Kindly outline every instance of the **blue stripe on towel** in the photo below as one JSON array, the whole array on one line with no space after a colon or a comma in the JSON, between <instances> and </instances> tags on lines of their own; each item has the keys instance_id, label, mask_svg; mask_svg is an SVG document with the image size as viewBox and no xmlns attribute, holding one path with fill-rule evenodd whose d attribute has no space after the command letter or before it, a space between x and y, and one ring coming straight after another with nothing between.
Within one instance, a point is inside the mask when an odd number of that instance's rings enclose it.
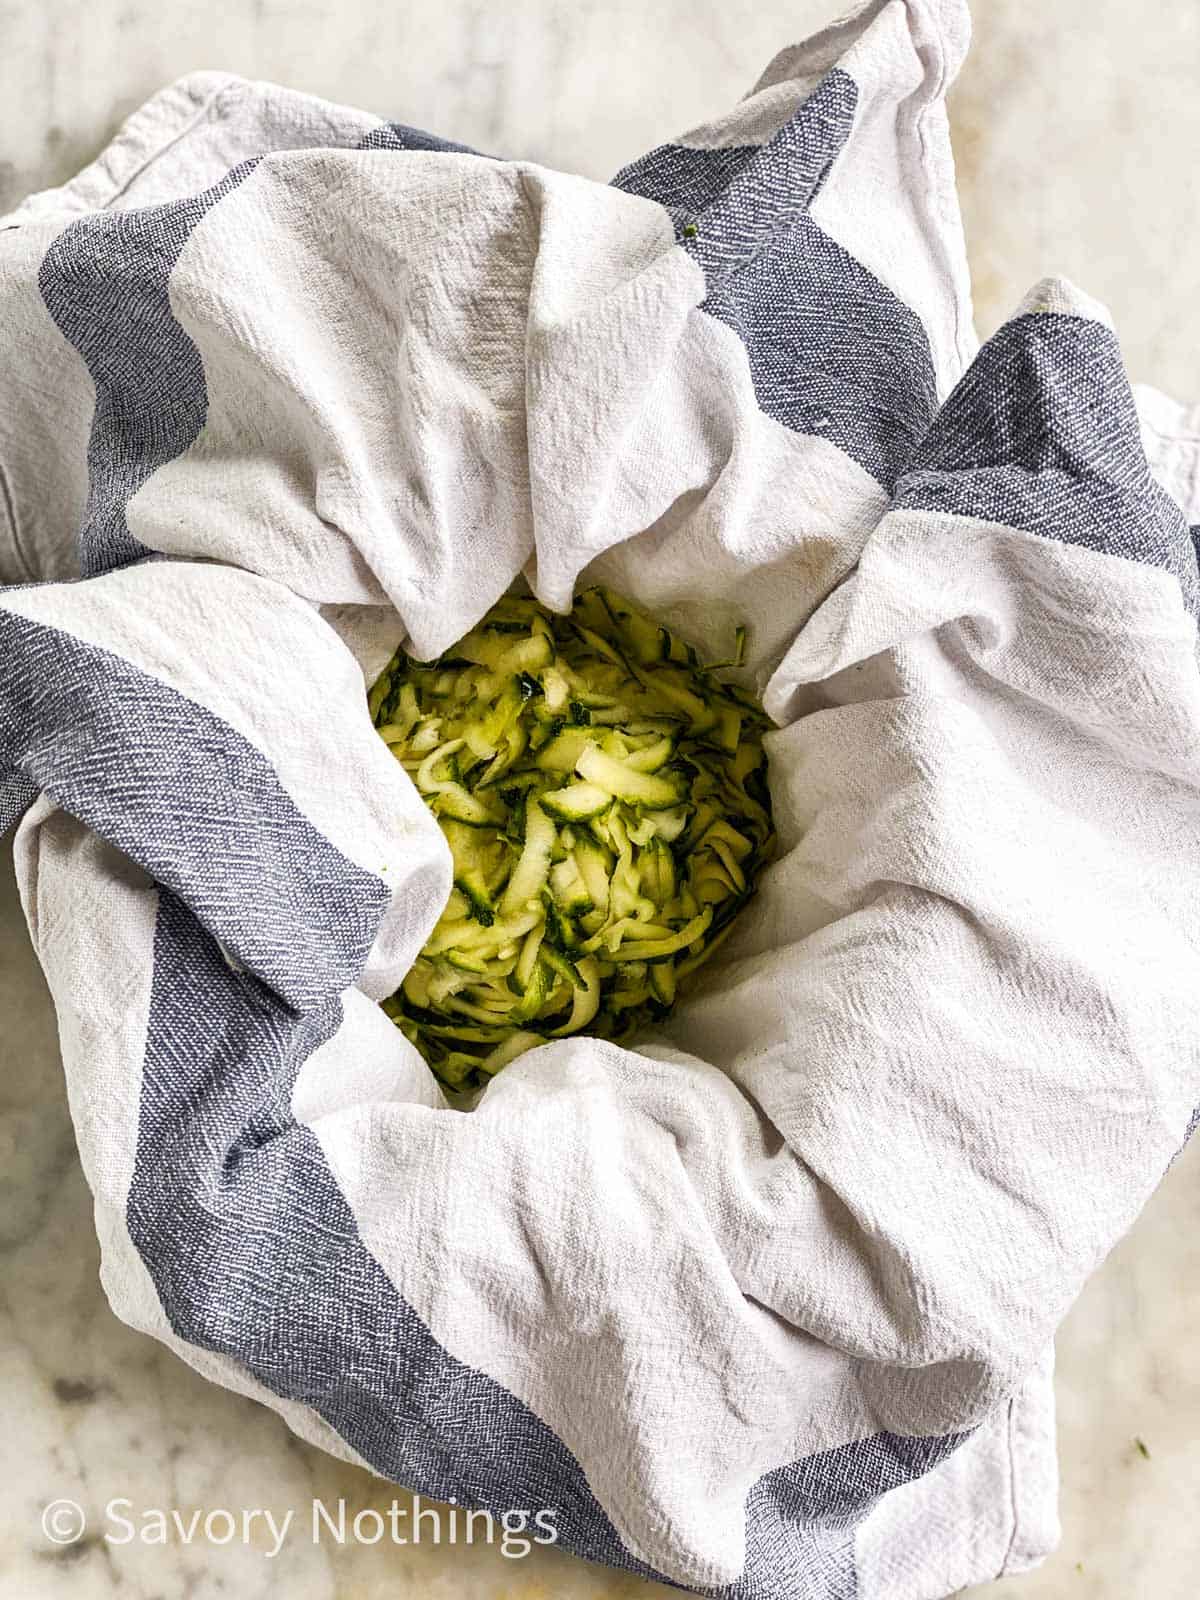
<instances>
[{"instance_id":1,"label":"blue stripe on towel","mask_svg":"<svg viewBox=\"0 0 1200 1600\"><path fill-rule=\"evenodd\" d=\"M940 411L895 490L894 505L968 516L1019 528L1053 539L1162 568L1177 577L1188 609L1196 611L1198 594L1197 549L1181 510L1152 477L1141 444L1137 413L1115 334L1100 322L1072 314L1032 311L1010 321L989 340Z\"/></svg>"},{"instance_id":2,"label":"blue stripe on towel","mask_svg":"<svg viewBox=\"0 0 1200 1600\"><path fill-rule=\"evenodd\" d=\"M567 1446L513 1394L443 1351L364 1246L314 1135L294 1121L289 1102L297 1070L341 1024L339 992L359 974L387 899L385 886L347 861L299 815L259 753L219 719L123 662L55 630L4 616L10 684L0 756L23 769L4 793L31 795L35 784L147 868L161 884L136 1162L127 1223L176 1334L194 1345L233 1357L276 1395L310 1406L380 1473L434 1498L494 1509L555 1507L565 1548L647 1578L657 1576L629 1554ZM787 427L828 437L883 482L890 484L933 412L933 370L920 321L806 216L853 119L856 87L836 71L767 147L708 152L667 145L621 175L618 185L667 203L709 280L705 309L744 339L759 405ZM208 400L198 351L169 311L168 279L194 225L254 167L248 161L203 195L173 205L79 219L50 247L40 277L47 309L86 362L97 386L80 563L87 576L145 555L126 523L127 502L156 469L189 448L203 426ZM855 1590L852 1525L878 1494L925 1471L960 1442L879 1435L795 1463L762 1477L746 1498L746 1571L718 1600L848 1600ZM392 123L360 139L359 149L474 151ZM232 971L215 938L253 971Z\"/></svg>"},{"instance_id":3,"label":"blue stripe on towel","mask_svg":"<svg viewBox=\"0 0 1200 1600\"><path fill-rule=\"evenodd\" d=\"M197 920L172 895L160 895L136 1164L128 1202L128 1225L175 1332L192 1344L233 1357L275 1394L310 1406L380 1473L436 1499L493 1507L558 1507L580 1553L604 1560L624 1550L569 1450L517 1398L440 1347L364 1246L314 1135L291 1115L291 1091L301 1064L341 1026L340 999L309 1015L296 1015L248 975L232 973Z\"/></svg>"},{"instance_id":4,"label":"blue stripe on towel","mask_svg":"<svg viewBox=\"0 0 1200 1600\"><path fill-rule=\"evenodd\" d=\"M710 149L662 145L616 175L616 186L662 203L675 219L678 242L697 258L706 275L707 293L702 309L730 327L744 343L758 404L771 418L800 433L828 438L888 489L906 464L937 409L936 382L928 338L918 315L813 222L807 211L852 129L859 90L849 74L834 68L783 127L765 145Z\"/></svg>"},{"instance_id":5,"label":"blue stripe on towel","mask_svg":"<svg viewBox=\"0 0 1200 1600\"><path fill-rule=\"evenodd\" d=\"M277 1396L309 1406L379 1473L433 1499L493 1510L555 1508L562 1545L576 1554L649 1578L659 1576L628 1552L569 1449L529 1408L497 1382L445 1352L365 1247L315 1136L291 1114L291 1093L300 1066L342 1023L340 999L306 1015L295 1014L251 976L230 971L210 936L173 894L160 894L135 1170L128 1200L127 1223L175 1334L194 1345L233 1358ZM779 1469L758 1481L747 1498L747 1565L740 1581L710 1593L718 1600L782 1600L801 1592L815 1600L844 1600L854 1594L853 1525L876 1495L925 1471L956 1446L960 1439L909 1440L881 1434Z\"/></svg>"},{"instance_id":6,"label":"blue stripe on towel","mask_svg":"<svg viewBox=\"0 0 1200 1600\"><path fill-rule=\"evenodd\" d=\"M14 825L37 796L37 786L22 773L16 771L0 772L0 839Z\"/></svg>"},{"instance_id":7,"label":"blue stripe on towel","mask_svg":"<svg viewBox=\"0 0 1200 1600\"><path fill-rule=\"evenodd\" d=\"M263 754L221 718L119 657L52 627L0 609L0 770L14 769L185 900L229 951L295 1008L319 1006L354 982L366 959L391 893L381 879L352 863L300 813Z\"/></svg>"},{"instance_id":8,"label":"blue stripe on towel","mask_svg":"<svg viewBox=\"0 0 1200 1600\"><path fill-rule=\"evenodd\" d=\"M79 542L80 571L86 577L141 559L148 551L130 532L125 512L130 500L158 468L182 454L197 438L206 418L207 394L200 354L170 309L169 278L192 231L209 210L243 181L257 163L251 159L235 167L217 184L197 196L153 207L88 215L73 221L47 250L39 274L39 289L52 319L84 360L97 392L88 450L89 487Z\"/></svg>"},{"instance_id":9,"label":"blue stripe on towel","mask_svg":"<svg viewBox=\"0 0 1200 1600\"><path fill-rule=\"evenodd\" d=\"M354 147L361 150L382 149L401 151L426 151L434 153L457 153L475 155L481 154L468 145L448 140L402 123L390 122L372 130Z\"/></svg>"},{"instance_id":10,"label":"blue stripe on towel","mask_svg":"<svg viewBox=\"0 0 1200 1600\"><path fill-rule=\"evenodd\" d=\"M854 1552L854 1530L876 1497L924 1475L955 1451L970 1434L962 1433L929 1438L910 1438L884 1432L820 1453L764 1475L752 1487L746 1499L747 1551L743 1580L722 1592L722 1600L784 1600L797 1595L853 1600L858 1591Z\"/></svg>"}]
</instances>

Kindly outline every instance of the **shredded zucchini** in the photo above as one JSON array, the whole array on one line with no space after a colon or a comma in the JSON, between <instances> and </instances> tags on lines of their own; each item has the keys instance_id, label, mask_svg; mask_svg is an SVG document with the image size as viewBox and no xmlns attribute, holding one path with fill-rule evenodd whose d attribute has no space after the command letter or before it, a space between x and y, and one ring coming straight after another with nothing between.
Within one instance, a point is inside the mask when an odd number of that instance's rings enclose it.
<instances>
[{"instance_id":1,"label":"shredded zucchini","mask_svg":"<svg viewBox=\"0 0 1200 1600\"><path fill-rule=\"evenodd\" d=\"M454 859L454 889L441 919L404 982L383 1006L451 1091L475 1089L519 1055L547 1039L582 1031L616 1038L663 1015L700 964L720 944L753 890L774 845L762 741L767 718L749 696L714 676L744 659L745 630L738 627L732 661L704 666L695 650L613 592L598 587L581 593L568 616L552 615L531 598L504 597L472 632L438 661L420 664L399 651L370 691L368 702L377 730L438 818Z\"/></svg>"}]
</instances>

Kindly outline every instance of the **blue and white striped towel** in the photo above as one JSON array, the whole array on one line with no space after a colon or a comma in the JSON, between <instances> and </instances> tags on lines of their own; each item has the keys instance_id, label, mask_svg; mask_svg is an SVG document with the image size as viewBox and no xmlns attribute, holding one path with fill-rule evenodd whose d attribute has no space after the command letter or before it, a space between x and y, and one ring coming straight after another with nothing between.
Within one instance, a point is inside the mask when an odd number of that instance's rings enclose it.
<instances>
[{"instance_id":1,"label":"blue and white striped towel","mask_svg":"<svg viewBox=\"0 0 1200 1600\"><path fill-rule=\"evenodd\" d=\"M114 1308L216 1381L273 1405L301 1435L429 1496L502 1510L551 1507L571 1551L733 1600L923 1600L1040 1559L1056 1538L1050 1354L1055 1325L1184 1141L1200 1090L1200 680L1197 676L1194 417L1146 395L1145 440L1106 314L1064 282L1048 282L977 352L942 99L967 43L957 0L881 0L778 59L736 111L648 154L608 186L489 158L363 114L217 73L184 78L139 110L93 167L0 224L0 812L12 823L24 907L57 1007L72 1107ZM450 645L522 571L549 605L602 576L703 642L745 616L766 701L781 856L707 987L637 1052L585 1039L549 1043L504 1071L472 1114L450 1111L417 1055L379 1010L438 916L450 873L439 831L370 726L362 688L401 639L422 655Z\"/></svg>"}]
</instances>

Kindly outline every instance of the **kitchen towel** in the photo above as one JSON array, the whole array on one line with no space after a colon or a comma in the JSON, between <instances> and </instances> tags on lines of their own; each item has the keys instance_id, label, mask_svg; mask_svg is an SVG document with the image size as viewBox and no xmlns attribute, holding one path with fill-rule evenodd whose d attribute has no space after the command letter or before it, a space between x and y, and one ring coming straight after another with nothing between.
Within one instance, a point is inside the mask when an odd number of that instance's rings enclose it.
<instances>
[{"instance_id":1,"label":"kitchen towel","mask_svg":"<svg viewBox=\"0 0 1200 1600\"><path fill-rule=\"evenodd\" d=\"M0 223L0 823L13 823L21 900L57 1009L71 1105L113 1308L216 1381L274 1406L300 1435L436 1500L552 1516L562 1544L579 1555L731 1600L925 1600L1040 1560L1056 1539L1050 1356L1054 1331L1087 1276L1130 1224L1186 1136L1200 1092L1200 705L1197 562L1170 402L1132 396L1106 312L1066 282L1048 280L977 350L943 101L969 33L958 0L880 0L777 58L741 105L596 184L223 73L188 76L140 109L92 167ZM420 657L448 647L521 575L554 608L586 581L608 581L708 647L749 623L749 673L777 726L767 741L780 852L734 938L667 1025L625 1047L584 1038L547 1043L503 1071L470 1113L450 1108L418 1055L382 1012L446 900L450 861L435 822L370 725L364 689L400 642Z\"/></svg>"}]
</instances>

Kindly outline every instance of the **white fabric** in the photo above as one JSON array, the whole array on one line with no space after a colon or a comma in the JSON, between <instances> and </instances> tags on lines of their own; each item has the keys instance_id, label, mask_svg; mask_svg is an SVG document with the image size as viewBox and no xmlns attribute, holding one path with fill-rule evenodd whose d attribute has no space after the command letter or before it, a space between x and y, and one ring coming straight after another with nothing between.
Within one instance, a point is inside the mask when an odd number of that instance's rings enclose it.
<instances>
[{"instance_id":1,"label":"white fabric","mask_svg":"<svg viewBox=\"0 0 1200 1600\"><path fill-rule=\"evenodd\" d=\"M349 149L375 119L210 73L165 90L79 180L22 206L0 238L0 286L17 398L0 406L0 453L13 525L0 541L0 572L11 582L69 578L84 495L90 379L37 297L36 265L73 217L195 193L257 148L273 151L195 225L170 276L170 309L199 354L208 395L204 428L130 498L128 530L159 558L75 584L0 592L0 616L58 628L160 680L224 720L267 758L301 815L392 892L375 948L336 1033L302 1067L291 1109L314 1134L370 1253L443 1349L501 1384L567 1444L630 1555L686 1586L736 1583L745 1562L745 1500L764 1474L885 1431L923 1438L979 1427L947 1462L881 1500L854 1534L862 1600L922 1600L1039 1560L1056 1538L1048 1356L1054 1329L1086 1278L1133 1219L1184 1136L1197 1091L1200 828L1200 704L1194 624L1165 572L1013 527L932 511L888 510L888 491L834 442L792 431L760 410L740 339L701 309L705 278L656 203L539 168L422 151ZM780 856L721 961L663 1031L635 1051L587 1039L550 1043L505 1069L470 1116L448 1112L412 1049L369 1001L391 990L438 915L449 881L441 837L367 725L362 685L402 637L422 656L448 647L522 571L553 607L595 576L619 584L708 649L721 650L735 617L751 622L752 671L780 728L768 739ZM833 60L859 84L863 138L821 191L813 217L922 318L942 398L975 352L941 94L966 45L961 7L892 0L776 65L742 112L689 136L696 149L763 141ZM58 1005L74 1118L105 1244L105 1287L119 1313L166 1339L143 1263L121 1232L137 1124L155 889L52 802L26 814L17 862L32 935ZM214 1377L268 1401L311 1438L355 1455L325 1424L202 1352L182 1352ZM1164 447L1152 463L1175 494L1197 481ZM1171 439L1167 402L1143 402L1153 439Z\"/></svg>"}]
</instances>

